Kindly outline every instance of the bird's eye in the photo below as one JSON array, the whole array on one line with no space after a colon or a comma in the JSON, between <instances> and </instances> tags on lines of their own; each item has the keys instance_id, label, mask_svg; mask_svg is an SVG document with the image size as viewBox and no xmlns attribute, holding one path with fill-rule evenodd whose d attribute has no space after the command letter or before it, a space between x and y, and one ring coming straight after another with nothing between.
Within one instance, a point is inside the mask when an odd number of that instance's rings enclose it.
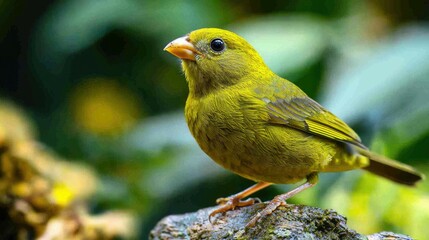
<instances>
[{"instance_id":1,"label":"bird's eye","mask_svg":"<svg viewBox=\"0 0 429 240\"><path fill-rule=\"evenodd\" d=\"M225 49L225 44L223 40L221 39L216 39L212 40L210 45L211 49L217 52L220 52Z\"/></svg>"}]
</instances>

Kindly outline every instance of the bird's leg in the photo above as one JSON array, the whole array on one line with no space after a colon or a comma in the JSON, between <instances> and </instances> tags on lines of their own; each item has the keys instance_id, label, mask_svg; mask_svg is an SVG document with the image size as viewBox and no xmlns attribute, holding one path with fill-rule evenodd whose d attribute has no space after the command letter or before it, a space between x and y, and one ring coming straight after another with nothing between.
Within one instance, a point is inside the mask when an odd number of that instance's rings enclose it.
<instances>
[{"instance_id":1,"label":"bird's leg","mask_svg":"<svg viewBox=\"0 0 429 240\"><path fill-rule=\"evenodd\" d=\"M262 211L257 213L246 226L246 228L252 227L256 224L258 220L270 214L274 211L280 206L282 205L286 205L286 200L292 197L302 191L315 185L318 181L318 177L317 173L313 173L307 176L307 181L303 184L292 190L286 193L276 196Z\"/></svg>"},{"instance_id":2,"label":"bird's leg","mask_svg":"<svg viewBox=\"0 0 429 240\"><path fill-rule=\"evenodd\" d=\"M229 211L234 209L237 207L247 206L251 205L255 203L255 199L250 198L242 201L241 199L242 199L268 186L272 184L273 183L262 182L260 182L248 188L243 191L226 198L220 198L216 200L217 204L221 205L219 208L211 212L209 216L209 220L211 223L211 217L217 214L217 213L221 213Z\"/></svg>"}]
</instances>

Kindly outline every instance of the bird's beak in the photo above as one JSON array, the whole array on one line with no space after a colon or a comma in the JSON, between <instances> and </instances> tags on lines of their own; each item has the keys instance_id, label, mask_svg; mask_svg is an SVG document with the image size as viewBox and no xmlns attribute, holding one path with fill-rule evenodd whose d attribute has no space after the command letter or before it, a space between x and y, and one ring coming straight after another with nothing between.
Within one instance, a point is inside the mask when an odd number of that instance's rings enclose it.
<instances>
[{"instance_id":1,"label":"bird's beak","mask_svg":"<svg viewBox=\"0 0 429 240\"><path fill-rule=\"evenodd\" d=\"M195 55L200 53L198 51L193 44L189 41L189 37L188 36L184 36L179 38L178 38L169 43L164 49L164 51L167 51L177 57L181 59L185 59L195 61Z\"/></svg>"}]
</instances>

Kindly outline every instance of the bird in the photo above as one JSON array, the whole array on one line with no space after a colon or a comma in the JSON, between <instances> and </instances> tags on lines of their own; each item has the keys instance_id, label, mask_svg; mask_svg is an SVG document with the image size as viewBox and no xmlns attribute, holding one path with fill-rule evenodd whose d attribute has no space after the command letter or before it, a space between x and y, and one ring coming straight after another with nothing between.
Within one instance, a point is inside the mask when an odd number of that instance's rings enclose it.
<instances>
[{"instance_id":1,"label":"bird","mask_svg":"<svg viewBox=\"0 0 429 240\"><path fill-rule=\"evenodd\" d=\"M210 213L209 220L217 214L253 204L257 201L252 198L244 199L250 195L273 184L292 184L307 180L302 184L287 193L276 196L257 214L249 221L246 227L251 227L282 205L286 205L286 200L318 183L318 173L329 172L338 172L359 169L365 170L400 184L413 186L425 176L412 167L370 151L362 142L357 133L343 121L310 97L294 84L271 71L257 51L242 37L230 31L216 28L202 28L191 32L168 43L164 50L181 59L181 66L188 84L189 92L185 107L185 117L189 130L202 150L215 162L236 174L256 182L253 186L231 196L217 199L218 208Z\"/></svg>"}]
</instances>

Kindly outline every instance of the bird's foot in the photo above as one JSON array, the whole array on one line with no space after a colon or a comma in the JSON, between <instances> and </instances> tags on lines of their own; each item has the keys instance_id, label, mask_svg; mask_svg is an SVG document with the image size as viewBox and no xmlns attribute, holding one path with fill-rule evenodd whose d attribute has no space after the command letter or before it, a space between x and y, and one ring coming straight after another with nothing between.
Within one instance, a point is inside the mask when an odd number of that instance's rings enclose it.
<instances>
[{"instance_id":1,"label":"bird's foot","mask_svg":"<svg viewBox=\"0 0 429 240\"><path fill-rule=\"evenodd\" d=\"M265 217L270 214L274 211L280 206L283 205L287 205L286 200L292 197L302 191L313 186L317 183L318 180L317 173L312 173L307 176L307 181L303 184L296 188L286 193L277 196L260 212L255 215L246 226L246 228L249 228L255 226L258 221L259 220Z\"/></svg>"},{"instance_id":2,"label":"bird's foot","mask_svg":"<svg viewBox=\"0 0 429 240\"><path fill-rule=\"evenodd\" d=\"M212 223L211 218L215 215L219 213L223 213L228 211L233 210L237 207L241 207L248 206L255 204L257 202L261 202L260 199L256 198L249 198L245 200L240 200L242 199L236 196L232 196L230 197L224 198L220 198L216 200L216 203L221 206L217 209L211 212L209 216L209 220L211 224Z\"/></svg>"},{"instance_id":3,"label":"bird's foot","mask_svg":"<svg viewBox=\"0 0 429 240\"><path fill-rule=\"evenodd\" d=\"M282 195L278 195L280 196L276 196L273 200L271 200L268 204L263 210L259 212L247 223L246 228L250 228L255 226L258 221L263 218L275 211L279 206L286 206L287 204L285 200Z\"/></svg>"}]
</instances>

